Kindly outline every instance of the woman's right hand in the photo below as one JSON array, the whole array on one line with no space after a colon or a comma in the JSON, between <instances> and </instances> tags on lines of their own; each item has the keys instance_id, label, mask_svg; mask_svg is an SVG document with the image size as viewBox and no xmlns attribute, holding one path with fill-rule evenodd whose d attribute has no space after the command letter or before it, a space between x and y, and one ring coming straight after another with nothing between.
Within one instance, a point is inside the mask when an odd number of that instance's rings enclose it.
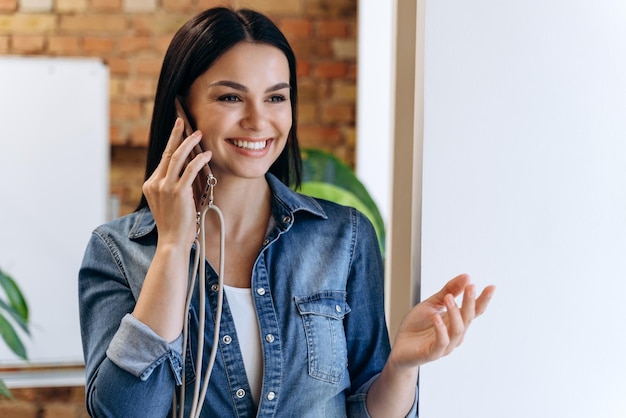
<instances>
[{"instance_id":1,"label":"woman's right hand","mask_svg":"<svg viewBox=\"0 0 626 418\"><path fill-rule=\"evenodd\" d=\"M207 151L197 155L189 164L185 165L192 150L201 140L202 134L199 130L183 140L184 123L181 118L177 118L159 164L153 173L144 183L142 189L157 225L159 237L159 244L186 245L190 248L194 241L196 232L196 213L192 185L194 180L204 165L210 161L211 152Z\"/></svg>"}]
</instances>

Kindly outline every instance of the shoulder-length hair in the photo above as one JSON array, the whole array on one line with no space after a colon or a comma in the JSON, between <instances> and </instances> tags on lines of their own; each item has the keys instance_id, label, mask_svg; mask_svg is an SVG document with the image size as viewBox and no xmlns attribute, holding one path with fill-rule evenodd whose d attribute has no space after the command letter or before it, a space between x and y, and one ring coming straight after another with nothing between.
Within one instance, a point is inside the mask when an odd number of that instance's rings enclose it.
<instances>
[{"instance_id":1,"label":"shoulder-length hair","mask_svg":"<svg viewBox=\"0 0 626 418\"><path fill-rule=\"evenodd\" d=\"M248 9L236 10L224 7L216 7L202 12L188 21L176 32L165 55L155 95L154 107L150 129L145 179L150 177L160 162L176 118L175 97L186 97L193 82L227 51L240 42L250 42L271 45L281 50L287 58L290 75L290 98L292 114L292 124L284 150L268 171L288 186L300 187L302 172L302 164L296 131L297 123L297 88L295 55L285 36L269 18L258 12ZM138 209L148 205L146 199L143 195Z\"/></svg>"}]
</instances>

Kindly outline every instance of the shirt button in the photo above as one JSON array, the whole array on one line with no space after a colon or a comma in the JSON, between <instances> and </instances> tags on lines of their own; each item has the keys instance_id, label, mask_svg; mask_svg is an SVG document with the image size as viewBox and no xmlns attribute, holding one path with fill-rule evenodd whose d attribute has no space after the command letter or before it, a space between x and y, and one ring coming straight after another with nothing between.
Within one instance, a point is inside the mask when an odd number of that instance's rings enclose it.
<instances>
[{"instance_id":1,"label":"shirt button","mask_svg":"<svg viewBox=\"0 0 626 418\"><path fill-rule=\"evenodd\" d=\"M266 246L268 245L270 241L269 239L265 239L263 242L263 245Z\"/></svg>"},{"instance_id":2,"label":"shirt button","mask_svg":"<svg viewBox=\"0 0 626 418\"><path fill-rule=\"evenodd\" d=\"M290 223L291 221L291 217L289 216L285 216L283 219L283 223Z\"/></svg>"},{"instance_id":3,"label":"shirt button","mask_svg":"<svg viewBox=\"0 0 626 418\"><path fill-rule=\"evenodd\" d=\"M267 398L270 401L274 400L276 396L275 392L271 391L269 393L268 391Z\"/></svg>"},{"instance_id":4,"label":"shirt button","mask_svg":"<svg viewBox=\"0 0 626 418\"><path fill-rule=\"evenodd\" d=\"M219 288L220 287L216 284L214 284L211 286L211 290L214 292L217 292Z\"/></svg>"},{"instance_id":5,"label":"shirt button","mask_svg":"<svg viewBox=\"0 0 626 418\"><path fill-rule=\"evenodd\" d=\"M227 335L226 334L223 338L223 342L228 345L229 344L233 341L232 340L231 336Z\"/></svg>"},{"instance_id":6,"label":"shirt button","mask_svg":"<svg viewBox=\"0 0 626 418\"><path fill-rule=\"evenodd\" d=\"M244 397L246 393L245 390L241 389L238 389L236 392L236 396L241 399L242 398Z\"/></svg>"},{"instance_id":7,"label":"shirt button","mask_svg":"<svg viewBox=\"0 0 626 418\"><path fill-rule=\"evenodd\" d=\"M336 305L335 308L335 309L337 312L341 312L342 310L341 306L340 305Z\"/></svg>"},{"instance_id":8,"label":"shirt button","mask_svg":"<svg viewBox=\"0 0 626 418\"><path fill-rule=\"evenodd\" d=\"M267 334L265 338L268 343L270 343L274 342L275 338L272 334Z\"/></svg>"},{"instance_id":9,"label":"shirt button","mask_svg":"<svg viewBox=\"0 0 626 418\"><path fill-rule=\"evenodd\" d=\"M266 292L264 288L261 287L256 290L257 294L261 296L265 295Z\"/></svg>"}]
</instances>

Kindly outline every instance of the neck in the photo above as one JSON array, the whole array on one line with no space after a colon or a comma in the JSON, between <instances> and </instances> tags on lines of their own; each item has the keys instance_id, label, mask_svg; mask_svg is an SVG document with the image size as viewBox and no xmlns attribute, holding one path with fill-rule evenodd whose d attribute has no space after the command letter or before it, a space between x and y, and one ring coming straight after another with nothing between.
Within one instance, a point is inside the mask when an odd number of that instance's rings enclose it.
<instances>
[{"instance_id":1,"label":"neck","mask_svg":"<svg viewBox=\"0 0 626 418\"><path fill-rule=\"evenodd\" d=\"M235 238L244 237L249 234L251 230L265 229L271 213L271 191L267 182L264 177L253 179L237 179L225 177L218 182L215 188L214 202L223 214L227 237ZM207 227L215 231L218 225L216 216L207 216Z\"/></svg>"}]
</instances>

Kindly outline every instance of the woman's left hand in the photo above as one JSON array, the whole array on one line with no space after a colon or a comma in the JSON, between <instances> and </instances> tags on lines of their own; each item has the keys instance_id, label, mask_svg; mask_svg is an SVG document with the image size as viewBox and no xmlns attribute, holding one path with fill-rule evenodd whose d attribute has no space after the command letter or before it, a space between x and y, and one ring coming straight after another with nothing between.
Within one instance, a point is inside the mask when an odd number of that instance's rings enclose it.
<instances>
[{"instance_id":1,"label":"woman's left hand","mask_svg":"<svg viewBox=\"0 0 626 418\"><path fill-rule=\"evenodd\" d=\"M477 299L475 287L471 282L468 275L462 274L449 281L440 291L413 307L403 319L398 330L389 360L393 362L395 366L402 368L413 368L438 359L449 354L462 343L465 334L473 319L484 312L495 290L495 286L487 286ZM462 306L458 307L454 299L463 292Z\"/></svg>"}]
</instances>

